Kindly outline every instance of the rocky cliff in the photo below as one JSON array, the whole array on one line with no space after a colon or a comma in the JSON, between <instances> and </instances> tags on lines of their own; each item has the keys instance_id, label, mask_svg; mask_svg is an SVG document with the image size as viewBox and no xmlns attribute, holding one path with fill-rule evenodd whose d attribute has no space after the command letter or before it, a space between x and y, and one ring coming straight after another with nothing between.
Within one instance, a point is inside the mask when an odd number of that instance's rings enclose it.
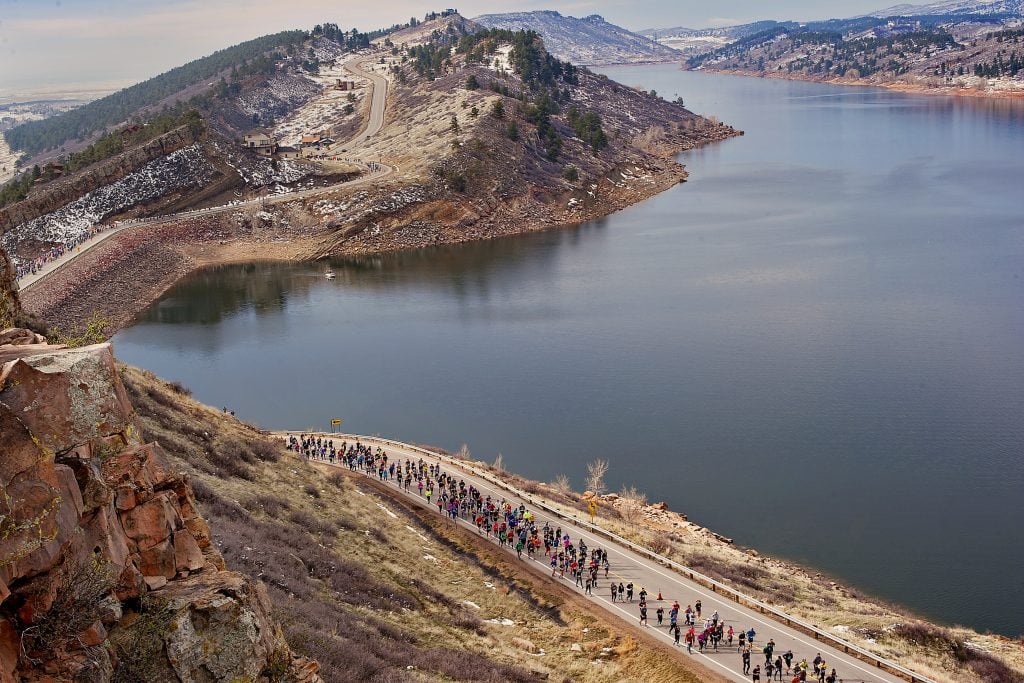
<instances>
[{"instance_id":1,"label":"rocky cliff","mask_svg":"<svg viewBox=\"0 0 1024 683\"><path fill-rule=\"evenodd\" d=\"M25 200L0 209L0 235L16 226L56 210L92 191L115 182L140 169L150 162L194 143L195 139L187 127L183 126L162 135L145 144L128 150L112 158L95 164L81 172L64 179L52 182L32 193Z\"/></svg>"},{"instance_id":2,"label":"rocky cliff","mask_svg":"<svg viewBox=\"0 0 1024 683\"><path fill-rule=\"evenodd\" d=\"M143 441L109 344L72 349L48 345L37 334L11 332L4 336L19 343L0 346L0 575L0 681L196 681L319 680L315 663L293 657L278 626L270 616L271 606L263 585L226 568L197 505L189 478L172 470L160 445Z\"/></svg>"},{"instance_id":3,"label":"rocky cliff","mask_svg":"<svg viewBox=\"0 0 1024 683\"><path fill-rule=\"evenodd\" d=\"M17 324L23 315L20 299L17 293L17 284L16 275L13 265L5 251L0 248L0 329L11 327Z\"/></svg>"}]
</instances>

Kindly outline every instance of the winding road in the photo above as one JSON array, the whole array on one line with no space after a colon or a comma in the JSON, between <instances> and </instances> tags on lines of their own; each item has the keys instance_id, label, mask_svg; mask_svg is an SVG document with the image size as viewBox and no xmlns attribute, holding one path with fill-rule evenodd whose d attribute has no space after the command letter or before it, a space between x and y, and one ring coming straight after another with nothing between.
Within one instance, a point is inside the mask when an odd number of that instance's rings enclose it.
<instances>
[{"instance_id":1,"label":"winding road","mask_svg":"<svg viewBox=\"0 0 1024 683\"><path fill-rule=\"evenodd\" d=\"M757 607L757 601L751 598L742 604L720 584L714 588L699 580L699 574L657 559L650 551L631 547L631 543L595 526L561 514L536 496L513 489L472 465L407 444L381 438L347 434L322 434L339 444L343 440L383 447L391 459L421 459L436 464L496 500L507 499L514 507L523 503L535 516L539 526L548 521L552 527L560 526L575 542L582 537L589 547L608 550L612 575L616 581L647 587L650 627L640 627L638 603L611 602L608 581L601 578L593 596L580 595L598 607L669 643L673 641L668 629L656 627L655 611L660 605L667 613L674 599L684 606L702 601L704 618L717 611L726 624L733 626L737 634L752 627L757 632L750 667L764 663L761 649L769 639L775 639L777 656L791 649L798 661L805 657L809 663L820 652L830 669L834 667L844 683L897 683L902 680L929 683L929 679L904 669L900 677L891 672L901 670L895 663L876 660L866 661L851 655L859 648L836 637L798 628L803 622L764 605L767 611ZM679 656L696 658L700 663L733 681L750 682L750 675L743 675L741 658L735 647L723 646L717 651L698 652L695 645L692 656L681 646ZM392 496L414 501L423 507L435 510L414 488L408 493L390 483L385 486ZM523 559L548 580L572 582L567 579L550 578L550 568L541 552L538 559ZM476 528L466 520L459 521L476 534ZM284 438L299 432L277 432L277 436ZM660 591L664 601L655 600Z\"/></svg>"},{"instance_id":2,"label":"winding road","mask_svg":"<svg viewBox=\"0 0 1024 683\"><path fill-rule=\"evenodd\" d=\"M398 171L397 167L387 164L351 160L355 164L365 167L367 173L353 180L328 186L259 197L224 205L123 222L115 222L112 226L58 258L47 263L35 273L25 276L18 281L20 290L24 292L78 257L125 229L143 225L157 225L171 223L186 218L233 212L243 208L280 204L331 193L343 187L351 187L376 181ZM343 66L352 73L369 80L372 84L371 105L366 125L360 133L348 141L330 150L332 154L352 151L380 132L383 127L387 99L388 79L370 70L364 70L363 65L375 61L377 57L360 56L351 60Z\"/></svg>"}]
</instances>

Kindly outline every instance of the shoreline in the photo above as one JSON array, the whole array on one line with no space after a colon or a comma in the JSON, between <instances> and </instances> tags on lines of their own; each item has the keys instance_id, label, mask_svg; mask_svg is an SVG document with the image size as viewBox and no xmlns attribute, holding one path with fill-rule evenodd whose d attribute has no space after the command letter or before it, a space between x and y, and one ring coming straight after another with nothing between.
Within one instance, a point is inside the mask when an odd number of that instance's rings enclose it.
<instances>
[{"instance_id":1,"label":"shoreline","mask_svg":"<svg viewBox=\"0 0 1024 683\"><path fill-rule=\"evenodd\" d=\"M1003 91L981 90L951 86L932 86L903 82L876 82L869 79L835 78L820 78L797 74L783 74L776 72L755 72L737 69L720 69L710 68L688 69L684 66L681 70L699 73L733 76L742 76L763 79L810 82L828 85L870 87L912 94L994 100L1017 100L1024 99L1024 89Z\"/></svg>"},{"instance_id":2,"label":"shoreline","mask_svg":"<svg viewBox=\"0 0 1024 683\"><path fill-rule=\"evenodd\" d=\"M721 126L698 144L666 143L649 155L640 177L629 176L620 171L598 179L599 192L594 200L577 206L558 207L535 200L529 192L488 215L477 214L472 223L440 224L424 238L368 235L369 230L347 237L317 224L299 210L306 204L301 198L279 205L272 224L247 231L239 230L238 221L243 212L187 217L166 224L129 226L111 234L22 293L24 310L65 331L81 328L95 314L109 322L105 330L108 337L132 323L137 316L181 280L205 268L260 261L310 262L332 257L355 257L422 249L573 227L603 218L647 200L687 180L688 172L675 158L686 151L740 136L742 132ZM438 197L412 206L414 212L447 199ZM402 186L397 182L383 182L378 189L383 193ZM391 217L399 233L407 213ZM288 221L298 212L308 220L299 226ZM357 190L339 186L339 194L352 194ZM469 198L461 198L467 210L474 213ZM623 167L636 169L638 164L628 163Z\"/></svg>"}]
</instances>

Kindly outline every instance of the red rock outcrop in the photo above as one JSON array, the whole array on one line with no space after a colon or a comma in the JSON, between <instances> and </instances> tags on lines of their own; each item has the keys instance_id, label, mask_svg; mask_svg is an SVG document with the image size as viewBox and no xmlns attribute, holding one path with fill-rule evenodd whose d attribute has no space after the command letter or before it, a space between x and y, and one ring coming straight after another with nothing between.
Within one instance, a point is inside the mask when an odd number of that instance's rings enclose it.
<instances>
[{"instance_id":1,"label":"red rock outcrop","mask_svg":"<svg viewBox=\"0 0 1024 683\"><path fill-rule=\"evenodd\" d=\"M271 614L264 588L243 575L226 570L198 508L187 477L172 471L159 444L142 442L109 343L70 350L36 343L17 347L0 347L0 546L0 681L110 680L121 666L153 680L207 681L264 679L318 681L315 662L293 658Z\"/></svg>"}]
</instances>

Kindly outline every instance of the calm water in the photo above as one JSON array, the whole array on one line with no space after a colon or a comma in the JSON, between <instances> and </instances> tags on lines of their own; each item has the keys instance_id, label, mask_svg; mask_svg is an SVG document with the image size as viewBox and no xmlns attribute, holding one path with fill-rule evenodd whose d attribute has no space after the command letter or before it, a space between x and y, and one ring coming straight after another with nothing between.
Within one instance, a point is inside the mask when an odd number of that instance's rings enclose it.
<instances>
[{"instance_id":1,"label":"calm water","mask_svg":"<svg viewBox=\"0 0 1024 683\"><path fill-rule=\"evenodd\" d=\"M477 457L491 459L500 451L511 469L545 481L564 471L581 487L587 460L610 458L612 488L631 483L738 542L813 565L933 617L1012 634L1024 632L1024 152L1024 104L922 97L811 84L682 73L669 66L607 70L624 83L646 86L748 131L746 136L684 156L692 180L639 206L577 229L382 258L333 263L338 280L323 280L324 265L254 265L211 270L184 281L115 339L119 357L191 386L198 398L268 427L325 428L330 417L343 417L345 429L456 448L465 441Z\"/></svg>"}]
</instances>

